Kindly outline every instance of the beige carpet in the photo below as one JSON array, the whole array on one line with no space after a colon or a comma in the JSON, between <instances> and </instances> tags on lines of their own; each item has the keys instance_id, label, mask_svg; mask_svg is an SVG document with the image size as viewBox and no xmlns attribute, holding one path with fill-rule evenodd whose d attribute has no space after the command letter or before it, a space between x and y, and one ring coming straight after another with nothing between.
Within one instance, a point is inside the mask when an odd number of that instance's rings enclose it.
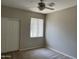
<instances>
[{"instance_id":1,"label":"beige carpet","mask_svg":"<svg viewBox=\"0 0 79 59\"><path fill-rule=\"evenodd\" d=\"M50 50L51 49L41 48L39 49L37 49L28 51L24 51L16 53L13 53L13 58L11 59L72 59L70 58L65 56Z\"/></svg>"}]
</instances>

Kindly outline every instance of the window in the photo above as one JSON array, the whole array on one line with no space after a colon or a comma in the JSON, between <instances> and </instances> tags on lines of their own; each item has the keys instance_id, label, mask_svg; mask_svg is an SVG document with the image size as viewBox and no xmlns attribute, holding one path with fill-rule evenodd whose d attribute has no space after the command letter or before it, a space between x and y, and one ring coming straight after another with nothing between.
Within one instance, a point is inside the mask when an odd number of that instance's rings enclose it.
<instances>
[{"instance_id":1,"label":"window","mask_svg":"<svg viewBox=\"0 0 79 59\"><path fill-rule=\"evenodd\" d=\"M30 37L43 37L43 19L31 18L31 22L30 29Z\"/></svg>"}]
</instances>

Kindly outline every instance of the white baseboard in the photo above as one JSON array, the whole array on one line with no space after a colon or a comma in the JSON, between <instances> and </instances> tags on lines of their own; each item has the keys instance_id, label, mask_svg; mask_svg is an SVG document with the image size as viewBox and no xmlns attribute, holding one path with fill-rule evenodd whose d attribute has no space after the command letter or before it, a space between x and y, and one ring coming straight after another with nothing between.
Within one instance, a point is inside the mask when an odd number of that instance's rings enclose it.
<instances>
[{"instance_id":1,"label":"white baseboard","mask_svg":"<svg viewBox=\"0 0 79 59\"><path fill-rule=\"evenodd\" d=\"M43 47L38 46L40 47L34 47L22 49L19 49L19 51L25 51L33 49L41 48Z\"/></svg>"},{"instance_id":2,"label":"white baseboard","mask_svg":"<svg viewBox=\"0 0 79 59\"><path fill-rule=\"evenodd\" d=\"M55 49L48 47L47 48L49 49L61 54L68 57L74 59L78 59L74 57L66 54Z\"/></svg>"}]
</instances>

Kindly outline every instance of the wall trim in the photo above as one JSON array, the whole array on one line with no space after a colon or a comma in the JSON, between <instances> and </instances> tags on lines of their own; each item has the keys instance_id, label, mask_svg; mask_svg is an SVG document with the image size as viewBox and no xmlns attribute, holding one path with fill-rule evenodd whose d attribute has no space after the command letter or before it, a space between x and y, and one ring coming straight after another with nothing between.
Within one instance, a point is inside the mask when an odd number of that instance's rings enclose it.
<instances>
[{"instance_id":1,"label":"wall trim","mask_svg":"<svg viewBox=\"0 0 79 59\"><path fill-rule=\"evenodd\" d=\"M50 47L46 47L49 49L61 54L68 57L73 59L77 59L77 58L64 53L57 50Z\"/></svg>"},{"instance_id":2,"label":"wall trim","mask_svg":"<svg viewBox=\"0 0 79 59\"><path fill-rule=\"evenodd\" d=\"M37 47L34 47L22 49L19 49L19 51L26 51L36 49L41 48L45 48L43 47L39 47L41 46Z\"/></svg>"}]
</instances>

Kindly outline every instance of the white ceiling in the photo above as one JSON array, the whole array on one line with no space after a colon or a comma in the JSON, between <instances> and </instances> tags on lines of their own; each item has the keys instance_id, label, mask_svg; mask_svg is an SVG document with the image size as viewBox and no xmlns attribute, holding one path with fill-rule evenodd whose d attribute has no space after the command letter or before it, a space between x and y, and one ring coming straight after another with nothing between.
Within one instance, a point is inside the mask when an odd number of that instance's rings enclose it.
<instances>
[{"instance_id":1,"label":"white ceiling","mask_svg":"<svg viewBox=\"0 0 79 59\"><path fill-rule=\"evenodd\" d=\"M56 3L55 4L55 6L50 8L54 8L55 10L44 9L43 11L38 10L37 6L38 6L37 2L38 3L41 1L39 0L1 0L2 5L12 7L21 9L28 10L35 12L46 14L52 12L63 9L71 7L76 5L76 3L77 5L76 0L45 0L43 1L47 4L45 5L49 7L48 4L52 2Z\"/></svg>"}]
</instances>

